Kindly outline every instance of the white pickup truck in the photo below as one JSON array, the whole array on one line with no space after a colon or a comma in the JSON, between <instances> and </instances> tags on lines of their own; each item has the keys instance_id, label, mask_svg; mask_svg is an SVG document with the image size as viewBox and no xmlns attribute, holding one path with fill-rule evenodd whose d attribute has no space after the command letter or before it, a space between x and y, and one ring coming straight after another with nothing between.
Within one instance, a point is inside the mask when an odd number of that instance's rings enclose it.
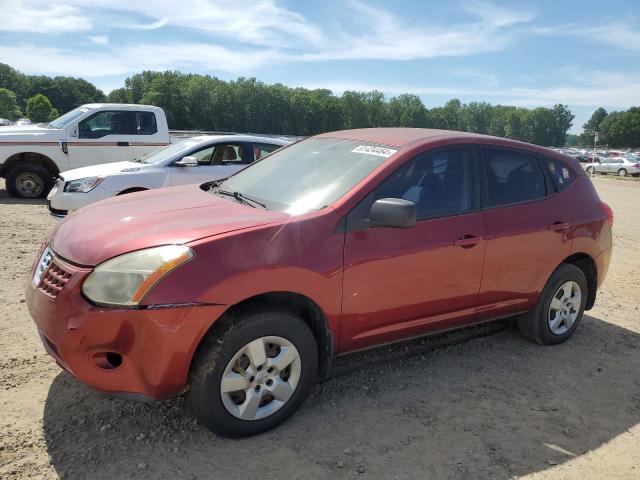
<instances>
[{"instance_id":1,"label":"white pickup truck","mask_svg":"<svg viewBox=\"0 0 640 480\"><path fill-rule=\"evenodd\" d=\"M0 177L6 178L6 188L11 195L26 198L44 197L54 184L54 179L60 172L85 166L132 160L171 143L166 117L161 107L127 104L88 104L79 107L46 124L0 127Z\"/></svg>"}]
</instances>

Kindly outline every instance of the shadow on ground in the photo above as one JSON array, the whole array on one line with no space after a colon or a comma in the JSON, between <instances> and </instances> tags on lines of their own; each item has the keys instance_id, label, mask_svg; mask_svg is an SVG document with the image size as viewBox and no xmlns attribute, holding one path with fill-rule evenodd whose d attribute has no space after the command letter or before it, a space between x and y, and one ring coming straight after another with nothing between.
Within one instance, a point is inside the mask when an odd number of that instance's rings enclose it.
<instances>
[{"instance_id":1,"label":"shadow on ground","mask_svg":"<svg viewBox=\"0 0 640 480\"><path fill-rule=\"evenodd\" d=\"M640 422L640 339L638 334L587 315L571 341L555 347L540 347L521 338L510 323L468 330L458 334L407 343L341 358L332 377L318 386L299 413L277 430L245 440L220 439L199 426L192 418L185 398L150 404L128 402L93 392L63 372L52 383L45 406L44 431L52 465L63 478L175 477L180 478L272 478L277 475L292 478L352 477L364 472L367 478L505 478L543 470L595 449Z\"/></svg>"},{"instance_id":2,"label":"shadow on ground","mask_svg":"<svg viewBox=\"0 0 640 480\"><path fill-rule=\"evenodd\" d=\"M0 204L19 204L38 205L43 204L41 205L46 205L46 199L42 198L38 199L23 199L10 196L6 189L0 187Z\"/></svg>"}]
</instances>

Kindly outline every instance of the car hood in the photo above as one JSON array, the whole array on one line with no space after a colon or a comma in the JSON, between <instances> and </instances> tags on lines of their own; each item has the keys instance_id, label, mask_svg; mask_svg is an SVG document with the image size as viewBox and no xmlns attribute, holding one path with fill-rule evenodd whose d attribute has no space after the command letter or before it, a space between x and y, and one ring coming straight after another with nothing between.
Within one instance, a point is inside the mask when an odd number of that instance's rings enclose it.
<instances>
[{"instance_id":1,"label":"car hood","mask_svg":"<svg viewBox=\"0 0 640 480\"><path fill-rule=\"evenodd\" d=\"M23 126L5 126L0 129L0 142L7 142L16 141L33 143L48 142L57 142L64 139L65 135L63 130L36 125L25 125Z\"/></svg>"},{"instance_id":2,"label":"car hood","mask_svg":"<svg viewBox=\"0 0 640 480\"><path fill-rule=\"evenodd\" d=\"M48 238L52 248L57 254L74 263L86 266L94 266L112 257L140 249L169 244L185 244L199 239L257 226L284 221L290 217L286 214L264 210L237 203L203 191L197 184L146 191L115 197L92 204L77 211L61 222Z\"/></svg>"},{"instance_id":3,"label":"car hood","mask_svg":"<svg viewBox=\"0 0 640 480\"><path fill-rule=\"evenodd\" d=\"M151 164L144 164L137 162L123 161L79 168L63 172L60 176L66 181L70 181L88 177L99 176L103 177L125 173L135 173L148 168Z\"/></svg>"}]
</instances>

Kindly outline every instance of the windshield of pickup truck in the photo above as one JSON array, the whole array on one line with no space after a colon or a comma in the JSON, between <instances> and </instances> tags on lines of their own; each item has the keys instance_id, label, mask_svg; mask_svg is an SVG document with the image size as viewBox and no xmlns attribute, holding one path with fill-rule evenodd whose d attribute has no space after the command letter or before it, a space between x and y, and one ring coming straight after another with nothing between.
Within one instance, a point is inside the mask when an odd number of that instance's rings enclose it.
<instances>
[{"instance_id":1,"label":"windshield of pickup truck","mask_svg":"<svg viewBox=\"0 0 640 480\"><path fill-rule=\"evenodd\" d=\"M235 198L244 196L252 201L262 203L269 209L297 215L320 209L336 201L348 192L359 182L397 151L388 147L356 141L331 138L311 138L274 152L266 158L251 165L213 188L211 193L237 194Z\"/></svg>"},{"instance_id":2,"label":"windshield of pickup truck","mask_svg":"<svg viewBox=\"0 0 640 480\"><path fill-rule=\"evenodd\" d=\"M85 107L79 107L70 111L47 124L51 127L61 129L59 128L64 128L72 122L92 109Z\"/></svg>"},{"instance_id":3,"label":"windshield of pickup truck","mask_svg":"<svg viewBox=\"0 0 640 480\"><path fill-rule=\"evenodd\" d=\"M187 155L187 153L191 148L203 143L201 140L185 140L170 145L142 156L134 161L147 164L158 164L170 159L175 156L178 156L177 160ZM178 154L182 153L182 155Z\"/></svg>"}]
</instances>

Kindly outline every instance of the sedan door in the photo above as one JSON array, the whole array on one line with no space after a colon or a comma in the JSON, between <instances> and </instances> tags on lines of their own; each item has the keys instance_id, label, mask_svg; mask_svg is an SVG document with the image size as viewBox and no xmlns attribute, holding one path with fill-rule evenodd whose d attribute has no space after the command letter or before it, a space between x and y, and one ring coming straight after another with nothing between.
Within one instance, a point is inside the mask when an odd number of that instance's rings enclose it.
<instances>
[{"instance_id":1,"label":"sedan door","mask_svg":"<svg viewBox=\"0 0 640 480\"><path fill-rule=\"evenodd\" d=\"M473 150L469 148L451 148L437 152L419 155L400 167L377 187L347 216L344 254L342 344L344 350L358 349L375 343L384 343L433 331L451 328L473 321L481 279L485 245L483 215L477 209L479 201L475 195ZM380 198L402 198L416 203L417 222L414 228L400 229L369 226L368 219L372 203Z\"/></svg>"},{"instance_id":2,"label":"sedan door","mask_svg":"<svg viewBox=\"0 0 640 480\"><path fill-rule=\"evenodd\" d=\"M131 144L132 118L132 112L120 110L102 110L80 121L77 128L77 139L69 140L67 144L70 167L72 169L93 165L122 161L131 161L133 153Z\"/></svg>"},{"instance_id":3,"label":"sedan door","mask_svg":"<svg viewBox=\"0 0 640 480\"><path fill-rule=\"evenodd\" d=\"M198 162L197 166L183 167L176 166L173 164L169 166L170 185L180 185L194 183L201 183L227 177L244 168L253 161L254 157L253 150L250 144L243 142L225 142L200 148L199 150L192 152L184 156L193 156L197 158Z\"/></svg>"},{"instance_id":4,"label":"sedan door","mask_svg":"<svg viewBox=\"0 0 640 480\"><path fill-rule=\"evenodd\" d=\"M483 200L486 235L486 252L483 276L478 305L478 315L480 319L510 315L530 309L534 306L540 292L554 269L570 254L571 242L572 215L562 194L555 193L551 178L544 173L543 167L534 154L509 149L483 148L484 193ZM555 172L557 180L562 172L563 188L571 179L569 167L555 164L547 170Z\"/></svg>"}]
</instances>

